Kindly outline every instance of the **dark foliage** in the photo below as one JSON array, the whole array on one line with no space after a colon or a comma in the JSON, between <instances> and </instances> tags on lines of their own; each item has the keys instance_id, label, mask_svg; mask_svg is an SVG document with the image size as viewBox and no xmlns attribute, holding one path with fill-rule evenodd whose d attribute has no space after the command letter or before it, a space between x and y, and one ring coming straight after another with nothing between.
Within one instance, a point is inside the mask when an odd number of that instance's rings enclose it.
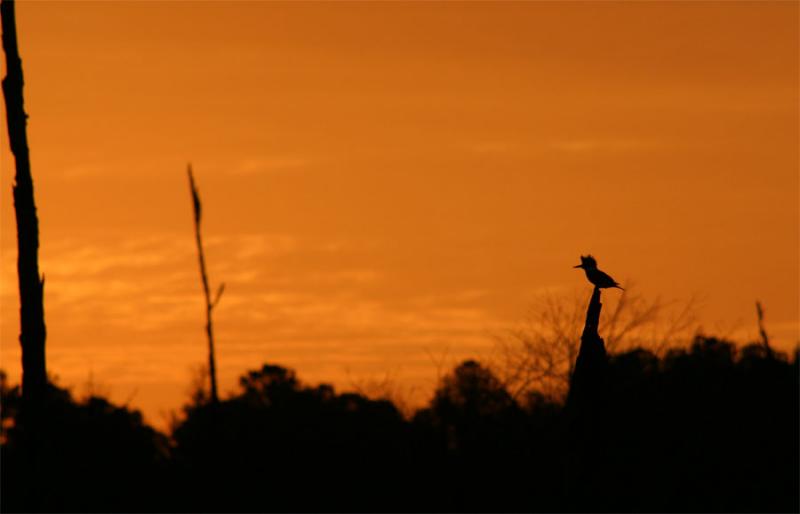
<instances>
[{"instance_id":1,"label":"dark foliage","mask_svg":"<svg viewBox=\"0 0 800 514\"><path fill-rule=\"evenodd\" d=\"M738 351L731 343L699 336L688 350L674 351L661 360L643 349L609 356L593 418L580 417L536 394L515 402L491 371L474 361L464 362L443 379L430 404L406 421L392 403L334 391L329 385L305 386L285 367L266 365L241 377L239 393L216 404L195 401L175 429L168 459L163 438L142 424L139 415L96 398L77 403L64 391L53 387L48 411L53 417L45 462L46 486L34 496L19 485L24 421L16 419L17 391L3 386L4 443L2 453L2 510L259 512L264 511L439 511L798 512L799 431L798 362L754 344Z\"/></svg>"}]
</instances>

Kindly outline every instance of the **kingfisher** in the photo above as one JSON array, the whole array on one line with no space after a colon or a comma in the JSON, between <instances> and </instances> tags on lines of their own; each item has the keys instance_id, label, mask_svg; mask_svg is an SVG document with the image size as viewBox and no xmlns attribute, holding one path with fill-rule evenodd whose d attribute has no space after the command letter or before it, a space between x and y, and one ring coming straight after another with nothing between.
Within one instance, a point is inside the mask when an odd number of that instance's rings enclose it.
<instances>
[{"instance_id":1,"label":"kingfisher","mask_svg":"<svg viewBox=\"0 0 800 514\"><path fill-rule=\"evenodd\" d=\"M581 264L573 267L576 268L582 268L585 272L587 279L598 288L617 288L624 290L612 277L597 268L597 262L594 257L590 255L581 256Z\"/></svg>"}]
</instances>

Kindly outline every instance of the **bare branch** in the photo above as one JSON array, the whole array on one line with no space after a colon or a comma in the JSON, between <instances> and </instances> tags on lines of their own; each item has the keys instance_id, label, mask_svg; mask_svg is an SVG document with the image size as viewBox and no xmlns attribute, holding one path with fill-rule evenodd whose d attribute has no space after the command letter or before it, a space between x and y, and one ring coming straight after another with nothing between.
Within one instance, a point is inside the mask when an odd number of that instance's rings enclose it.
<instances>
[{"instance_id":1,"label":"bare branch","mask_svg":"<svg viewBox=\"0 0 800 514\"><path fill-rule=\"evenodd\" d=\"M211 302L209 283L206 268L200 227L201 217L201 203L193 176L191 164L188 164L188 175L193 206L195 234L201 278L205 298L206 316L206 329L209 347L209 362L210 392L212 404L218 402L214 344L212 312L214 306L221 296L224 284L220 287L215 301Z\"/></svg>"},{"instance_id":2,"label":"bare branch","mask_svg":"<svg viewBox=\"0 0 800 514\"><path fill-rule=\"evenodd\" d=\"M212 308L215 308L219 302L222 295L224 291L225 285L225 283L221 283L216 293L214 301L212 303Z\"/></svg>"},{"instance_id":3,"label":"bare branch","mask_svg":"<svg viewBox=\"0 0 800 514\"><path fill-rule=\"evenodd\" d=\"M759 332L761 337L762 343L768 354L772 355L772 350L770 344L768 335L765 329L764 322L764 311L762 305L760 301L756 301L756 306L758 322Z\"/></svg>"},{"instance_id":4,"label":"bare branch","mask_svg":"<svg viewBox=\"0 0 800 514\"><path fill-rule=\"evenodd\" d=\"M515 399L535 390L554 400L564 400L578 354L583 318L584 299L577 295L559 296L548 294L538 298L520 327L509 330L495 337L498 358L492 368ZM640 347L661 355L668 348L689 341L696 327L695 309L696 301L664 303L660 298L648 300L635 293L634 285L625 283L625 290L614 306L603 310L600 319L600 329L604 335L607 349L612 352L621 352Z\"/></svg>"}]
</instances>

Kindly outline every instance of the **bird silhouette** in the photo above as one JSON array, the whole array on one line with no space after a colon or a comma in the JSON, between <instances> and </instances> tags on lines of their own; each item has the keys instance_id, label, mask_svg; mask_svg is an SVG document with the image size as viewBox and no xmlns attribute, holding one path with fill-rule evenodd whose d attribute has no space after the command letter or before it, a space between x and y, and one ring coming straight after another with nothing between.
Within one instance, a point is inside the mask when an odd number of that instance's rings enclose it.
<instances>
[{"instance_id":1,"label":"bird silhouette","mask_svg":"<svg viewBox=\"0 0 800 514\"><path fill-rule=\"evenodd\" d=\"M624 290L612 277L597 268L597 262L594 257L590 255L581 256L581 264L573 267L576 268L582 268L585 272L587 279L599 289L606 288L617 288Z\"/></svg>"}]
</instances>

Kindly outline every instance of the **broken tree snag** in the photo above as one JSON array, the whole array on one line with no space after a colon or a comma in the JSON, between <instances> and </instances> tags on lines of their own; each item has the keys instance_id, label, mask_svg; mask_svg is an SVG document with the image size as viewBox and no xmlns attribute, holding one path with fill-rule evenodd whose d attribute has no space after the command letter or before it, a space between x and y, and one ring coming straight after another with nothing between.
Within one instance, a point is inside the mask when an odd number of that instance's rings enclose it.
<instances>
[{"instance_id":1,"label":"broken tree snag","mask_svg":"<svg viewBox=\"0 0 800 514\"><path fill-rule=\"evenodd\" d=\"M188 167L188 175L193 204L195 236L198 253L199 264L201 277L205 300L206 314L206 330L209 347L209 365L210 387L210 397L212 404L218 404L218 399L215 359L214 340L212 318L212 312L218 303L224 290L224 284L221 284L217 292L214 300L212 302L206 268L200 228L202 211L201 201L193 178L191 163Z\"/></svg>"},{"instance_id":2,"label":"broken tree snag","mask_svg":"<svg viewBox=\"0 0 800 514\"><path fill-rule=\"evenodd\" d=\"M598 333L599 320L602 307L600 300L600 289L595 287L588 306L585 324L582 334L580 348L571 380L567 403L572 406L586 407L597 403L601 399L607 358L604 342Z\"/></svg>"},{"instance_id":3,"label":"broken tree snag","mask_svg":"<svg viewBox=\"0 0 800 514\"><path fill-rule=\"evenodd\" d=\"M609 457L605 449L604 436L607 429L604 407L606 400L606 372L607 360L604 342L599 336L598 329L602 305L600 301L600 289L595 287L589 303L579 351L572 376L566 404L566 425L569 444L567 448L567 486L570 505L567 510L576 511L605 511L603 504L606 486L604 478L604 466Z\"/></svg>"},{"instance_id":4,"label":"broken tree snag","mask_svg":"<svg viewBox=\"0 0 800 514\"><path fill-rule=\"evenodd\" d=\"M41 407L46 390L46 371L45 348L46 332L43 303L44 276L40 277L38 262L39 233L26 129L27 115L24 110L22 65L18 50L14 0L1 0L0 5L0 17L2 21L2 44L6 59L6 75L2 82L10 147L15 160L15 181L13 193L17 227L18 253L18 276L20 299L20 341L22 352L22 391L23 403L28 409Z\"/></svg>"}]
</instances>

